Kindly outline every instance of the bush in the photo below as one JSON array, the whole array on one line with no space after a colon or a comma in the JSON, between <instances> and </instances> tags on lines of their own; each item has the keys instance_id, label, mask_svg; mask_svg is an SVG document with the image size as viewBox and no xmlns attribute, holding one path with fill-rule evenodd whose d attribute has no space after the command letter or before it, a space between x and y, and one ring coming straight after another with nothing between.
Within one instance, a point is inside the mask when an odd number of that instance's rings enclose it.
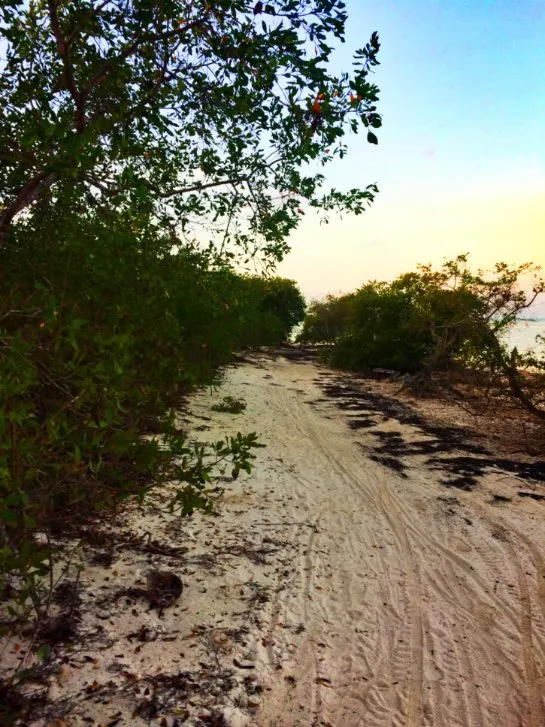
<instances>
[{"instance_id":1,"label":"bush","mask_svg":"<svg viewBox=\"0 0 545 727\"><path fill-rule=\"evenodd\" d=\"M277 319L280 323L279 335L282 341L288 340L292 331L305 318L305 301L295 282L290 279L277 278L261 279L256 280L258 287L261 287L260 297L261 297L260 309L263 315L268 315Z\"/></svg>"},{"instance_id":2,"label":"bush","mask_svg":"<svg viewBox=\"0 0 545 727\"><path fill-rule=\"evenodd\" d=\"M242 399L237 399L230 396L225 396L221 402L211 407L214 411L227 413L236 414L240 413L245 410L247 406L246 402Z\"/></svg>"},{"instance_id":3,"label":"bush","mask_svg":"<svg viewBox=\"0 0 545 727\"><path fill-rule=\"evenodd\" d=\"M18 225L10 244L0 250L2 285L0 304L0 470L0 518L3 547L0 553L0 576L22 572L36 580L43 574L48 555L44 549L36 549L35 533L52 533L81 514L100 510L131 492L141 493L172 470L183 437L163 415L193 387L215 383L218 367L228 362L235 347L281 342L288 322L270 308L270 282L238 275L225 266L213 265L207 255L179 244L173 254L171 236L165 236L146 215L110 214L105 219L89 211L85 217L51 206L45 215ZM168 448L141 438L145 430L170 436ZM184 487L201 506L207 498L196 498L194 487L201 481L189 479ZM59 249L52 257L47 242L55 235ZM246 455L240 461L242 469L249 460ZM236 469L236 451L230 453Z\"/></svg>"},{"instance_id":4,"label":"bush","mask_svg":"<svg viewBox=\"0 0 545 727\"><path fill-rule=\"evenodd\" d=\"M369 284L357 292L352 301L348 330L339 337L331 355L331 360L334 365L355 370L367 370L374 367L381 367L395 369L401 371L413 371L419 364L429 349L431 342L429 333L416 312L407 292Z\"/></svg>"},{"instance_id":5,"label":"bush","mask_svg":"<svg viewBox=\"0 0 545 727\"><path fill-rule=\"evenodd\" d=\"M331 363L343 368L362 371L378 367L419 374L418 383L429 382L435 372L458 370L472 371L486 388L501 379L504 390L534 415L545 419L543 386L544 356L522 354L515 349L510 352L504 342L504 334L532 304L545 287L543 281L537 277L538 268L530 264L510 267L504 263L497 263L490 273L473 273L469 268L467 255L462 255L454 260L445 262L437 271L428 266L419 266L417 272L404 274L391 283L371 282L352 294L311 305L300 337L302 341L331 343L326 355ZM532 288L522 286L521 281L533 275ZM533 369L531 377L524 373L524 369Z\"/></svg>"},{"instance_id":6,"label":"bush","mask_svg":"<svg viewBox=\"0 0 545 727\"><path fill-rule=\"evenodd\" d=\"M336 340L347 331L349 327L354 294L337 297L329 294L324 301L314 301L310 304L305 316L302 330L298 337L298 341L302 343L315 344L330 343Z\"/></svg>"},{"instance_id":7,"label":"bush","mask_svg":"<svg viewBox=\"0 0 545 727\"><path fill-rule=\"evenodd\" d=\"M8 0L0 8L0 32L3 37L0 138L0 516L0 573L21 573L31 590L49 565L34 536L47 536L76 512L97 510L130 491L145 491L149 480L169 472L181 442L169 419L158 421L190 388L213 382L217 371L236 347L283 341L303 314L304 301L293 282L237 275L229 266L233 260L279 262L289 248L285 240L301 219L302 203L325 211L346 210L360 214L375 197L376 185L344 192L324 188L325 177L318 171L310 172L313 160L330 161L345 154L345 131L367 128L367 141L376 144L381 117L377 110L378 90L369 77L378 62L379 41L376 32L355 55L350 73L331 74L332 41L343 38L346 15L343 2L281 0L275 7L254 2L140 3L25 3ZM236 473L248 463L250 440L225 444ZM145 429L171 437L166 447L140 437ZM201 484L202 467L188 464L188 488ZM195 238L210 246L198 253L190 244ZM311 57L304 50L309 41L317 52Z\"/></svg>"}]
</instances>

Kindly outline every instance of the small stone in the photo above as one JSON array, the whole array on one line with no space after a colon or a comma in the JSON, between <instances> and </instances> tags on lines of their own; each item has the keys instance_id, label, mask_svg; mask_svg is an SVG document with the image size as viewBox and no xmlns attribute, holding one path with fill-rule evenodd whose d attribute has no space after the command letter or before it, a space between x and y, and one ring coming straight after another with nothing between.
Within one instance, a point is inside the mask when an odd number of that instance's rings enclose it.
<instances>
[{"instance_id":1,"label":"small stone","mask_svg":"<svg viewBox=\"0 0 545 727\"><path fill-rule=\"evenodd\" d=\"M65 684L69 679L71 675L71 671L70 667L66 664L61 664L57 672L56 677L58 682L61 686Z\"/></svg>"},{"instance_id":2,"label":"small stone","mask_svg":"<svg viewBox=\"0 0 545 727\"><path fill-rule=\"evenodd\" d=\"M147 584L147 594L151 605L163 608L173 605L174 602L179 599L182 594L183 586L182 580L174 573L167 571L152 571L147 574L146 580Z\"/></svg>"},{"instance_id":3,"label":"small stone","mask_svg":"<svg viewBox=\"0 0 545 727\"><path fill-rule=\"evenodd\" d=\"M189 710L187 708L183 707L179 707L172 709L172 714L179 718L183 721L189 718L190 714Z\"/></svg>"}]
</instances>

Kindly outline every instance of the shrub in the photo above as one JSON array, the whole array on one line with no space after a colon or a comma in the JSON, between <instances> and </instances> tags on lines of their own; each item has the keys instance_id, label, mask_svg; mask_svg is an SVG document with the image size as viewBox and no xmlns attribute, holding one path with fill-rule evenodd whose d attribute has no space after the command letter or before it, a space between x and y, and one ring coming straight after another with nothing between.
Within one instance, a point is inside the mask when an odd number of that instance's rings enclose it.
<instances>
[{"instance_id":1,"label":"shrub","mask_svg":"<svg viewBox=\"0 0 545 727\"><path fill-rule=\"evenodd\" d=\"M303 296L294 281L276 277L266 279L258 279L258 286L261 286L261 298L260 309L262 314L274 316L280 323L279 335L283 341L288 340L292 331L304 318L306 305Z\"/></svg>"},{"instance_id":2,"label":"shrub","mask_svg":"<svg viewBox=\"0 0 545 727\"><path fill-rule=\"evenodd\" d=\"M504 341L504 334L532 304L545 288L544 283L537 275L538 268L530 264L510 267L504 263L497 263L491 272L471 272L467 255L462 255L434 270L429 266L419 266L417 272L404 274L391 283L381 282L368 283L353 294L310 305L300 340L332 342L327 355L332 364L349 369L366 371L377 366L417 374L420 385L438 371L471 370L486 388L499 380L503 381L505 391L534 415L545 419L543 384L543 356L522 354L515 349L509 351ZM524 288L520 281L533 277L531 284ZM530 377L523 372L524 368L534 370Z\"/></svg>"},{"instance_id":3,"label":"shrub","mask_svg":"<svg viewBox=\"0 0 545 727\"><path fill-rule=\"evenodd\" d=\"M302 330L298 337L298 341L302 343L314 344L331 343L347 332L350 322L351 310L354 294L337 297L329 294L324 301L314 301L310 304L305 316Z\"/></svg>"},{"instance_id":4,"label":"shrub","mask_svg":"<svg viewBox=\"0 0 545 727\"><path fill-rule=\"evenodd\" d=\"M179 244L176 253L171 252L172 240L143 215L138 216L139 233L129 212L103 218L90 212L83 218L64 209L60 225L59 212L53 204L44 216L19 224L9 244L0 250L2 293L0 300L0 520L1 526L0 575L23 574L30 590L47 570L50 553L36 546L35 533L51 534L81 513L96 512L131 492L142 493L153 483L172 471L184 438L163 415L191 388L215 382L218 367L227 362L236 347L281 341L285 324L270 310L263 312L264 287L224 266L212 265L207 255ZM189 503L205 505L207 498L195 488L202 483L191 466L185 488ZM168 436L168 447L142 438L142 432L159 430ZM232 441L225 446L237 472L250 460L238 457ZM47 241L54 235L59 248L51 257Z\"/></svg>"},{"instance_id":5,"label":"shrub","mask_svg":"<svg viewBox=\"0 0 545 727\"><path fill-rule=\"evenodd\" d=\"M219 412L224 412L234 414L238 414L245 410L247 406L246 402L242 399L237 399L231 396L227 396L222 398L221 402L212 406L212 410Z\"/></svg>"},{"instance_id":6,"label":"shrub","mask_svg":"<svg viewBox=\"0 0 545 727\"><path fill-rule=\"evenodd\" d=\"M264 281L234 273L232 260L278 262L288 250L287 237L301 219L302 202L319 209L362 212L378 192L375 185L343 192L323 189L324 175L309 172L315 159L326 162L345 153L343 138L348 129L366 128L369 143L376 143L378 89L370 81L379 48L377 33L355 55L351 73L333 75L328 68L334 39L343 39L346 15L342 1L282 0L273 6L246 2L151 3L31 2L5 1L0 8L2 51L0 148L0 573L19 572L31 590L50 564L35 540L80 511L94 511L132 490L145 491L149 479L170 469L177 439L168 421L157 421L189 389L212 382L235 347L282 341L302 315L304 303L293 282L275 279ZM246 445L231 440L227 446L236 472L248 458L240 454ZM140 437L147 427L174 438L166 448ZM305 49L309 41L316 50L310 58ZM206 252L193 249L195 237Z\"/></svg>"},{"instance_id":7,"label":"shrub","mask_svg":"<svg viewBox=\"0 0 545 727\"><path fill-rule=\"evenodd\" d=\"M375 367L391 368L402 371L411 371L415 369L429 350L430 336L411 303L407 292L394 290L374 284L369 284L358 291L352 299L348 330L339 337L331 354L333 364L355 370L365 370Z\"/></svg>"}]
</instances>

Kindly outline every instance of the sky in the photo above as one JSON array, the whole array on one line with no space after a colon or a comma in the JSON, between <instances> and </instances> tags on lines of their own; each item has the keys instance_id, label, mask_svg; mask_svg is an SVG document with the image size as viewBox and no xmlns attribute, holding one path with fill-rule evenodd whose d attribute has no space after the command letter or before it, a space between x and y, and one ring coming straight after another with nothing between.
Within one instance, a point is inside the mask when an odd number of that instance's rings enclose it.
<instances>
[{"instance_id":1,"label":"sky","mask_svg":"<svg viewBox=\"0 0 545 727\"><path fill-rule=\"evenodd\" d=\"M377 147L367 143L363 135L349 137L347 157L325 169L329 185L343 189L377 183L381 191L371 208L359 216L332 217L328 225L321 225L311 210L290 240L292 251L279 267L278 274L295 279L308 299L355 289L369 279L390 279L415 268L418 262L440 264L442 260L468 251L474 267L486 268L501 260L513 264L529 261L545 266L545 0L348 0L347 42L337 49L334 63L337 68L349 69L353 50L364 45L374 29L379 33L381 48L373 81L381 88L379 110L384 117Z\"/></svg>"}]
</instances>

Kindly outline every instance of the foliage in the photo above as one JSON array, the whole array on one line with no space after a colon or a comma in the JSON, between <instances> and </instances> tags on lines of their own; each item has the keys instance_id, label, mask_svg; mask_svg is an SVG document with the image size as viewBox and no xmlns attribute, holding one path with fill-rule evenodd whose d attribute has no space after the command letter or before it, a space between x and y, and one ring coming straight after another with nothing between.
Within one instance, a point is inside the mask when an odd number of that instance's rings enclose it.
<instances>
[{"instance_id":1,"label":"foliage","mask_svg":"<svg viewBox=\"0 0 545 727\"><path fill-rule=\"evenodd\" d=\"M109 2L46 0L6 0L0 9L0 30L6 54L0 79L0 103L4 112L0 130L0 239L6 239L13 221L40 198L72 186L80 201L113 212L143 204L153 210L164 228L176 223L187 239L217 240L222 254L254 253L259 239L262 253L279 260L287 250L286 237L300 221L303 203L324 210L346 209L359 214L378 191L373 184L362 190L323 190L324 176L316 169L347 152L343 139L347 129L368 128L368 142L378 143L372 130L382 126L376 105L379 89L369 81L380 46L375 32L368 43L355 53L352 74L332 75L328 68L334 43L343 40L347 15L342 0L276 0L269 4L237 0L181 2L177 0L113 0Z\"/></svg>"},{"instance_id":2,"label":"foliage","mask_svg":"<svg viewBox=\"0 0 545 727\"><path fill-rule=\"evenodd\" d=\"M244 332L249 344L254 340L261 344L274 344L289 339L293 328L303 320L305 313L305 301L299 289L294 281L272 276L243 276L242 281L242 289L239 294L239 299L245 301L258 301L258 307L244 303L246 311Z\"/></svg>"},{"instance_id":3,"label":"foliage","mask_svg":"<svg viewBox=\"0 0 545 727\"><path fill-rule=\"evenodd\" d=\"M224 412L234 414L238 414L245 410L247 406L246 402L242 399L238 399L234 397L230 396L225 396L220 403L211 406L212 410L220 412Z\"/></svg>"},{"instance_id":4,"label":"foliage","mask_svg":"<svg viewBox=\"0 0 545 727\"><path fill-rule=\"evenodd\" d=\"M231 479L237 479L241 471L251 474L253 455L252 449L262 446L254 432L243 436L240 432L235 436L230 436L209 444L195 444L191 447L174 431L166 441L167 447L170 455L168 468L162 471L161 480L176 484L175 493L170 503L170 511L179 511L182 516L191 515L196 508L211 513L220 488L211 488L213 478L225 474L229 465Z\"/></svg>"},{"instance_id":5,"label":"foliage","mask_svg":"<svg viewBox=\"0 0 545 727\"><path fill-rule=\"evenodd\" d=\"M376 186L345 192L325 189L321 166L346 153L345 134L366 126L370 144L382 120L376 108L378 90L370 81L379 46L377 34L356 54L351 74L333 75L328 68L334 42L343 39L346 14L342 0L276 0L269 4L235 0L181 2L177 0L70 0L7 0L0 5L0 105L0 451L0 575L16 574L39 610L39 583L51 568L51 538L70 519L102 509L131 492L142 493L165 474L183 483L178 503L183 513L209 504L209 454L197 450L192 455L165 415L190 388L210 384L236 347L283 341L303 315L305 302L292 281L235 274L233 264L253 258L270 265L286 254L288 237L307 207L361 212L376 194ZM252 434L223 442L215 454L232 462L232 476L250 467ZM173 473L178 454L187 464Z\"/></svg>"},{"instance_id":6,"label":"foliage","mask_svg":"<svg viewBox=\"0 0 545 727\"><path fill-rule=\"evenodd\" d=\"M355 293L311 305L301 335L301 341L313 343L331 342L333 347L327 352L331 362L341 367L357 370L367 370L378 367L419 374L419 381L430 378L434 372L463 368L479 373L483 383L502 378L511 395L537 416L545 417L545 411L540 372L545 372L543 358L538 354L531 355L508 349L503 336L545 289L544 282L537 275L538 269L530 263L511 267L504 263L497 263L491 272L471 272L466 254L455 259L445 262L437 271L427 264L418 267L417 272L404 274L392 282L369 282ZM530 377L522 372L529 367L536 373ZM526 289L521 285L529 278Z\"/></svg>"},{"instance_id":7,"label":"foliage","mask_svg":"<svg viewBox=\"0 0 545 727\"><path fill-rule=\"evenodd\" d=\"M382 284L370 283L359 290L351 302L350 328L339 340L332 355L332 362L336 365L358 370L362 370L378 367L391 368L402 371L413 371L422 361L431 346L431 339L426 323L415 306L411 304L410 292L386 287Z\"/></svg>"},{"instance_id":8,"label":"foliage","mask_svg":"<svg viewBox=\"0 0 545 727\"><path fill-rule=\"evenodd\" d=\"M375 367L394 368L401 371L411 371L418 367L431 345L431 337L424 320L413 304L410 291L400 289L385 283L370 282L352 294L337 297L331 296L324 301L314 303L310 308L299 340L304 343L327 343L332 345L326 354L333 365L354 370L368 370Z\"/></svg>"},{"instance_id":9,"label":"foliage","mask_svg":"<svg viewBox=\"0 0 545 727\"><path fill-rule=\"evenodd\" d=\"M267 279L259 278L254 281L262 288L260 309L263 315L272 315L280 322L281 327L278 333L283 341L288 340L293 329L304 320L306 306L305 301L295 282L291 280L276 277Z\"/></svg>"},{"instance_id":10,"label":"foliage","mask_svg":"<svg viewBox=\"0 0 545 727\"><path fill-rule=\"evenodd\" d=\"M0 301L0 520L1 524L0 575L21 574L20 597L33 594L39 606L39 584L50 566L50 550L37 546L36 532L49 537L79 512L96 512L131 492L144 493L151 482L163 481L166 475L187 484L178 498L182 514L197 506L208 507L210 499L205 486L209 479L202 465L203 453L193 452L194 465L175 465L180 456L187 457L186 445L162 414L193 386L214 383L218 366L226 363L235 347L282 341L283 322L272 311L263 312L266 285L211 263L208 255L178 244L176 254L171 253L171 235L164 235L150 217L119 213L104 217L92 211L82 216L77 209L70 213L68 201L49 204L46 214L19 222L9 243L1 250L2 294ZM253 437L225 441L220 450L221 458L230 457L234 475L248 470ZM163 433L167 440L141 439L144 431ZM48 242L54 235L59 248L52 258Z\"/></svg>"},{"instance_id":11,"label":"foliage","mask_svg":"<svg viewBox=\"0 0 545 727\"><path fill-rule=\"evenodd\" d=\"M298 341L302 343L332 343L347 330L351 313L351 305L353 301L354 294L342 296L328 295L324 301L313 301L308 307L301 332L298 337Z\"/></svg>"}]
</instances>

